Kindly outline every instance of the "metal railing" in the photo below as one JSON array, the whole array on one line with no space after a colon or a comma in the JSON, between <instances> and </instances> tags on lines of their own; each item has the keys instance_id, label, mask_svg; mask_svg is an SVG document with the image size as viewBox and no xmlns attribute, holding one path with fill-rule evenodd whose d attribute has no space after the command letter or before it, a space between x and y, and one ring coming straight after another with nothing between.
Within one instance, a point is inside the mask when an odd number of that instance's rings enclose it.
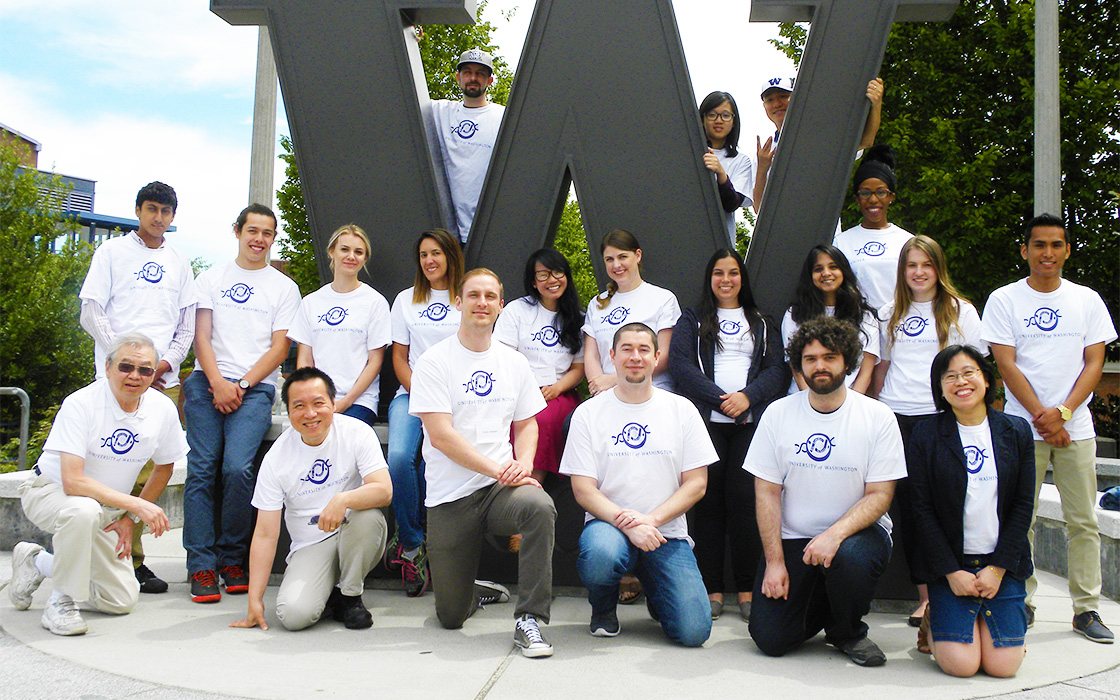
<instances>
[{"instance_id":1,"label":"metal railing","mask_svg":"<svg viewBox=\"0 0 1120 700\"><path fill-rule=\"evenodd\" d=\"M20 442L18 454L18 470L24 470L27 468L27 449L29 438L29 423L30 401L28 394L22 389L17 387L0 387L0 395L6 395L17 396L21 402L20 427Z\"/></svg>"}]
</instances>

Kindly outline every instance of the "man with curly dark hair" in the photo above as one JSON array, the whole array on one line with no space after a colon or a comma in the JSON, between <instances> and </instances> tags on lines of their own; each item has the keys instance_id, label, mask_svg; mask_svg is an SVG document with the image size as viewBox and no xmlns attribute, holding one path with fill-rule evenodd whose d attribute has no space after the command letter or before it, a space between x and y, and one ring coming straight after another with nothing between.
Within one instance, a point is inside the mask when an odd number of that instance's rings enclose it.
<instances>
[{"instance_id":1,"label":"man with curly dark hair","mask_svg":"<svg viewBox=\"0 0 1120 700\"><path fill-rule=\"evenodd\" d=\"M847 389L843 378L857 367L862 352L857 329L846 321L821 316L802 325L789 343L790 364L804 376L810 390L776 400L763 414L743 466L755 476L758 523L765 556L756 577L749 631L758 648L769 656L783 656L824 629L826 639L860 666L880 666L887 658L867 636L868 628L862 619L869 611L875 587L891 556L891 522L887 514L897 480L907 475L900 432L891 409L879 402Z\"/></svg>"}]
</instances>

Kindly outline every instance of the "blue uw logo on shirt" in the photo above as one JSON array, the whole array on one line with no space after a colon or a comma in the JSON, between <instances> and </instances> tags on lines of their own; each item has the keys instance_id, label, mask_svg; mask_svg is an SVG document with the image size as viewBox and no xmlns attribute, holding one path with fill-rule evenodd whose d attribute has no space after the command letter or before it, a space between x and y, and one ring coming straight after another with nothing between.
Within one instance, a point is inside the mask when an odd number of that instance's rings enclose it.
<instances>
[{"instance_id":1,"label":"blue uw logo on shirt","mask_svg":"<svg viewBox=\"0 0 1120 700\"><path fill-rule=\"evenodd\" d=\"M610 325L620 325L625 321L629 314L629 308L619 306L613 309L601 320Z\"/></svg>"},{"instance_id":2,"label":"blue uw logo on shirt","mask_svg":"<svg viewBox=\"0 0 1120 700\"><path fill-rule=\"evenodd\" d=\"M795 444L796 450L795 454L806 454L815 461L824 461L830 456L832 448L835 446L835 439L828 436L822 433L814 433L807 438L804 442Z\"/></svg>"},{"instance_id":3,"label":"blue uw logo on shirt","mask_svg":"<svg viewBox=\"0 0 1120 700\"><path fill-rule=\"evenodd\" d=\"M324 483L328 480L331 467L331 465L328 459L316 459L312 465L306 476L300 478L300 481L304 481L319 485Z\"/></svg>"},{"instance_id":4,"label":"blue uw logo on shirt","mask_svg":"<svg viewBox=\"0 0 1120 700\"><path fill-rule=\"evenodd\" d=\"M455 126L451 128L451 132L460 138L465 139L471 139L479 130L479 124L470 120L464 119Z\"/></svg>"},{"instance_id":5,"label":"blue uw logo on shirt","mask_svg":"<svg viewBox=\"0 0 1120 700\"><path fill-rule=\"evenodd\" d=\"M620 433L613 436L614 440L614 445L623 444L632 449L641 449L645 444L650 433L648 426L644 426L638 423L632 422L625 425Z\"/></svg>"},{"instance_id":6,"label":"blue uw logo on shirt","mask_svg":"<svg viewBox=\"0 0 1120 700\"><path fill-rule=\"evenodd\" d=\"M327 324L331 326L335 326L339 324L345 319L348 314L348 310L342 307L337 306L333 307L324 314L318 317L318 322Z\"/></svg>"},{"instance_id":7,"label":"blue uw logo on shirt","mask_svg":"<svg viewBox=\"0 0 1120 700\"><path fill-rule=\"evenodd\" d=\"M251 297L254 292L253 288L244 283L239 283L233 284L230 288L221 291L221 297L224 298L228 297L233 301L240 304L246 303Z\"/></svg>"},{"instance_id":8,"label":"blue uw logo on shirt","mask_svg":"<svg viewBox=\"0 0 1120 700\"><path fill-rule=\"evenodd\" d=\"M921 316L910 316L897 326L896 331L900 332L909 337L915 337L921 335L930 322L929 320Z\"/></svg>"},{"instance_id":9,"label":"blue uw logo on shirt","mask_svg":"<svg viewBox=\"0 0 1120 700\"><path fill-rule=\"evenodd\" d=\"M963 448L966 459L966 469L971 474L978 474L981 470L987 457L986 451L977 446L968 445Z\"/></svg>"},{"instance_id":10,"label":"blue uw logo on shirt","mask_svg":"<svg viewBox=\"0 0 1120 700\"><path fill-rule=\"evenodd\" d=\"M449 305L439 302L433 302L418 314L419 318L426 319L437 322L441 321L447 317L450 307Z\"/></svg>"},{"instance_id":11,"label":"blue uw logo on shirt","mask_svg":"<svg viewBox=\"0 0 1120 700\"><path fill-rule=\"evenodd\" d=\"M136 279L146 281L153 284L161 281L164 273L164 268L154 261L150 261L141 267L141 268L136 274Z\"/></svg>"},{"instance_id":12,"label":"blue uw logo on shirt","mask_svg":"<svg viewBox=\"0 0 1120 700\"><path fill-rule=\"evenodd\" d=\"M742 327L742 322L727 320L722 320L719 324L719 329L720 333L730 336L738 335Z\"/></svg>"},{"instance_id":13,"label":"blue uw logo on shirt","mask_svg":"<svg viewBox=\"0 0 1120 700\"><path fill-rule=\"evenodd\" d=\"M1055 329L1058 324L1061 315L1058 310L1047 307L1039 307L1032 316L1024 320L1027 328L1029 328L1033 325L1042 331L1050 331Z\"/></svg>"},{"instance_id":14,"label":"blue uw logo on shirt","mask_svg":"<svg viewBox=\"0 0 1120 700\"><path fill-rule=\"evenodd\" d=\"M559 334L554 326L550 325L545 325L537 332L530 334L530 339L534 341L538 341L543 345L547 347L552 347L557 345L560 340Z\"/></svg>"},{"instance_id":15,"label":"blue uw logo on shirt","mask_svg":"<svg viewBox=\"0 0 1120 700\"><path fill-rule=\"evenodd\" d=\"M128 453L137 442L137 435L125 428L118 428L112 434L107 437L102 438L101 447L109 447L114 454L121 455Z\"/></svg>"},{"instance_id":16,"label":"blue uw logo on shirt","mask_svg":"<svg viewBox=\"0 0 1120 700\"><path fill-rule=\"evenodd\" d=\"M878 241L869 241L856 252L857 255L865 255L873 257L878 257L883 255L886 250L886 246Z\"/></svg>"},{"instance_id":17,"label":"blue uw logo on shirt","mask_svg":"<svg viewBox=\"0 0 1120 700\"><path fill-rule=\"evenodd\" d=\"M493 374L480 370L473 373L470 380L464 384L465 389L465 393L473 393L477 396L484 397L488 395L492 392L494 383L494 378Z\"/></svg>"}]
</instances>

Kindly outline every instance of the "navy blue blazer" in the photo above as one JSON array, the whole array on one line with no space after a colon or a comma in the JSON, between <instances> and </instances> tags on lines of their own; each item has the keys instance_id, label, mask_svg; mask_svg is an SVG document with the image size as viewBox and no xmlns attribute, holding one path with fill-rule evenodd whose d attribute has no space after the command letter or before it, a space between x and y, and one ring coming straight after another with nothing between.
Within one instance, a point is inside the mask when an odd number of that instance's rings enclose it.
<instances>
[{"instance_id":1,"label":"navy blue blazer","mask_svg":"<svg viewBox=\"0 0 1120 700\"><path fill-rule=\"evenodd\" d=\"M950 410L920 422L914 428L908 449L907 462L915 523L919 545L917 575L927 581L934 581L963 568L963 514L967 482L966 460L955 416ZM987 415L991 432L998 481L997 509L999 520L998 545L987 563L1006 569L1007 574L1022 581L1031 575L1033 567L1027 536L1033 512L1035 477L1033 435L1026 420L989 408Z\"/></svg>"}]
</instances>

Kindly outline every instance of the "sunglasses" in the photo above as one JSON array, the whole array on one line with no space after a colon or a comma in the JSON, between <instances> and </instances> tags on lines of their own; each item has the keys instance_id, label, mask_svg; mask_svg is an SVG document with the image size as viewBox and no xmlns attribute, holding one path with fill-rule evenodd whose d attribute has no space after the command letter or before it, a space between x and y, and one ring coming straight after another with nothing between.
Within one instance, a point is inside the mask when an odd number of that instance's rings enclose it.
<instances>
[{"instance_id":1,"label":"sunglasses","mask_svg":"<svg viewBox=\"0 0 1120 700\"><path fill-rule=\"evenodd\" d=\"M121 373L130 374L134 371L138 372L139 375L146 378L153 376L155 372L155 368L148 366L137 366L131 363L125 362L121 362L117 364L117 368Z\"/></svg>"}]
</instances>

